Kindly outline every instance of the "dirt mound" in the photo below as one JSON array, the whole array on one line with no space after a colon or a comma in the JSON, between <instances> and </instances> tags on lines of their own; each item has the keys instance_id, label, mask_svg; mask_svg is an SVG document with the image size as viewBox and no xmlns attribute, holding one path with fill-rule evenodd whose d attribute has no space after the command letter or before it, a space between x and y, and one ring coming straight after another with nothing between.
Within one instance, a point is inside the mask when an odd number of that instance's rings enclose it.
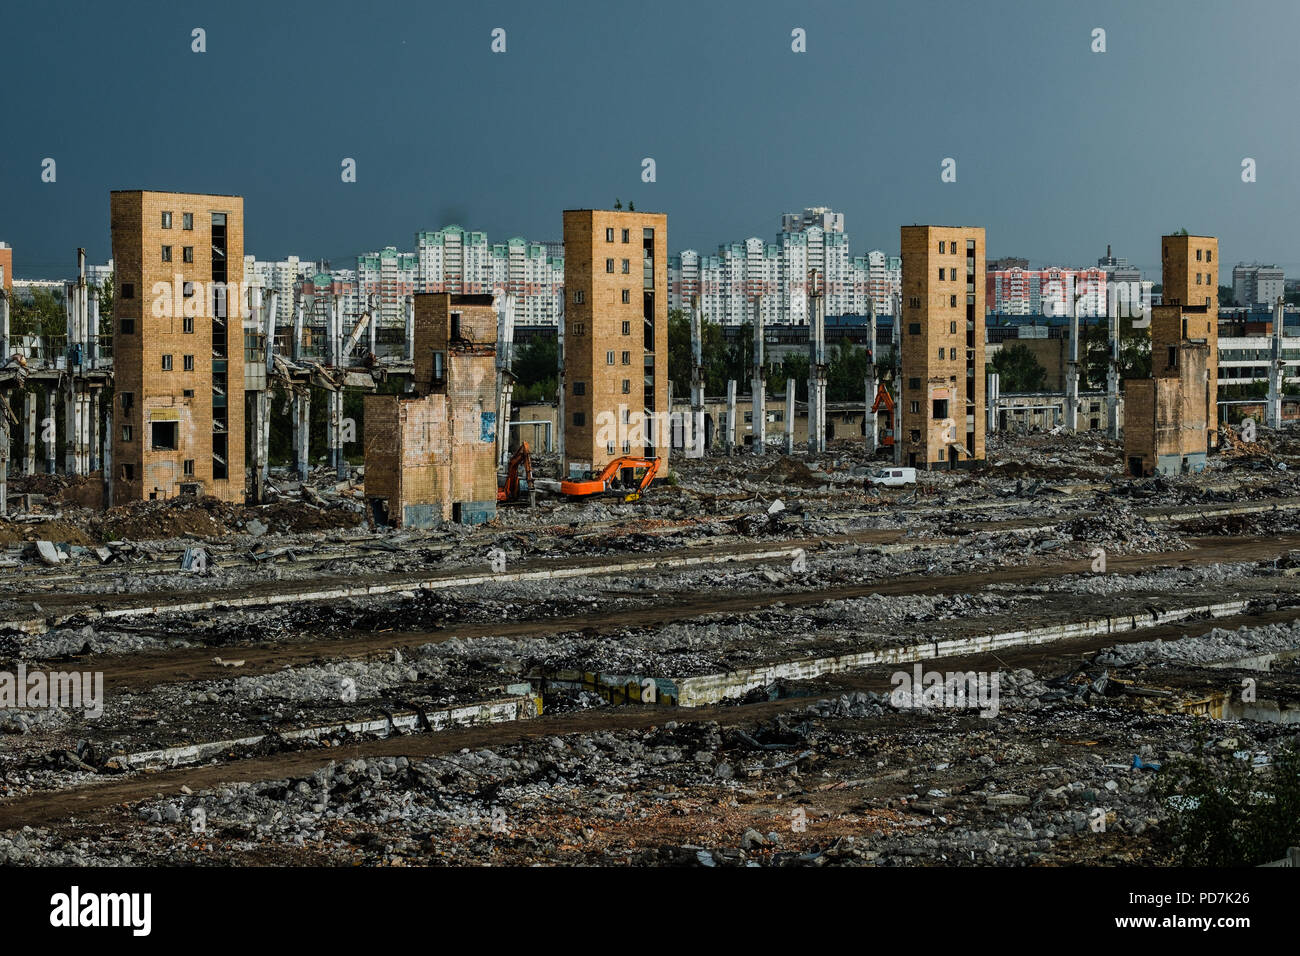
<instances>
[{"instance_id":1,"label":"dirt mound","mask_svg":"<svg viewBox=\"0 0 1300 956\"><path fill-rule=\"evenodd\" d=\"M782 457L766 471L760 473L759 477L768 482L806 487L816 487L825 483L825 479L818 478L806 464L798 459Z\"/></svg>"},{"instance_id":2,"label":"dirt mound","mask_svg":"<svg viewBox=\"0 0 1300 956\"><path fill-rule=\"evenodd\" d=\"M84 530L64 520L47 520L34 523L24 523L0 521L0 546L43 540L87 546L93 545L95 541Z\"/></svg>"},{"instance_id":3,"label":"dirt mound","mask_svg":"<svg viewBox=\"0 0 1300 956\"><path fill-rule=\"evenodd\" d=\"M135 503L114 508L90 519L90 530L100 540L142 540L189 536L212 538L250 532L250 522L257 522L266 533L291 533L354 527L362 522L362 514L344 507L318 508L303 502L283 501L260 507L236 505L211 497L201 497Z\"/></svg>"}]
</instances>

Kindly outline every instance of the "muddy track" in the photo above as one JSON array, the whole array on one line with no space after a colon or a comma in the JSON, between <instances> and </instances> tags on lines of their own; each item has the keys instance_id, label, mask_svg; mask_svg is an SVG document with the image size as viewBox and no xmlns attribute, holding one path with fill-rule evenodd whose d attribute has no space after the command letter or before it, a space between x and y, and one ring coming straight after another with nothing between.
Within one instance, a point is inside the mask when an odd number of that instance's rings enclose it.
<instances>
[{"instance_id":1,"label":"muddy track","mask_svg":"<svg viewBox=\"0 0 1300 956\"><path fill-rule=\"evenodd\" d=\"M456 753L463 748L498 748L536 737L616 730L645 730L671 720L681 723L716 720L723 727L747 726L786 711L803 708L815 700L857 690L890 691L890 676L896 666L872 668L811 682L809 696L740 705L679 708L642 705L579 711L524 721L346 743L339 746L233 760L225 763L96 779L72 789L31 794L0 802L0 831L29 826L56 826L73 822L101 824L133 802L181 794L182 786L197 791L234 783L306 777L332 761L403 755L411 760ZM1300 619L1300 608L1287 608L1272 612L1185 621L1125 633L1066 640L1047 645L1005 648L995 653L938 658L923 663L927 670L990 670L1028 667L1046 676L1069 669L1086 656L1111 645L1200 634L1215 628L1254 626Z\"/></svg>"},{"instance_id":2,"label":"muddy track","mask_svg":"<svg viewBox=\"0 0 1300 956\"><path fill-rule=\"evenodd\" d=\"M106 689L138 691L162 684L256 675L322 660L354 659L458 638L543 636L569 630L601 635L627 628L653 627L718 613L746 613L776 606L802 607L872 595L922 595L972 592L992 584L1030 583L1089 571L1089 560L1070 560L1046 567L1042 564L955 575L911 575L868 582L830 586L814 591L768 590L725 596L685 592L659 593L663 600L624 610L528 620L452 625L430 632L387 631L342 637L293 641L270 646L253 642L103 656L85 655L61 659L57 666L103 671ZM1108 557L1107 574L1131 574L1170 564L1184 566L1271 559L1300 546L1300 535L1287 537L1202 538L1190 550ZM244 665L234 669L214 662L215 651L228 660L244 660ZM29 663L29 673L41 669Z\"/></svg>"}]
</instances>

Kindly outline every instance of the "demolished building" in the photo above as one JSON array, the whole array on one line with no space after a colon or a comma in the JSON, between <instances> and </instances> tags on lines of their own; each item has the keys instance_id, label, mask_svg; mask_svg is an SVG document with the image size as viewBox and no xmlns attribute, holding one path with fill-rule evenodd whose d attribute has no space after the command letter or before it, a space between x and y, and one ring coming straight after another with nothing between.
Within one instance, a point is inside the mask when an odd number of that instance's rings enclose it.
<instances>
[{"instance_id":1,"label":"demolished building","mask_svg":"<svg viewBox=\"0 0 1300 956\"><path fill-rule=\"evenodd\" d=\"M1205 467L1208 445L1207 409L1215 407L1210 395L1212 359L1207 335L1199 335L1207 320L1207 308L1164 305L1152 309L1152 378L1126 380L1125 389L1124 461L1129 474L1138 477L1160 474L1169 475L1201 471Z\"/></svg>"},{"instance_id":2,"label":"demolished building","mask_svg":"<svg viewBox=\"0 0 1300 956\"><path fill-rule=\"evenodd\" d=\"M447 293L421 293L414 295L414 395L370 394L364 399L365 428L366 496L373 523L406 528L432 528L448 521L473 525L493 519L496 507L496 357L497 315L491 295L459 295Z\"/></svg>"}]
</instances>

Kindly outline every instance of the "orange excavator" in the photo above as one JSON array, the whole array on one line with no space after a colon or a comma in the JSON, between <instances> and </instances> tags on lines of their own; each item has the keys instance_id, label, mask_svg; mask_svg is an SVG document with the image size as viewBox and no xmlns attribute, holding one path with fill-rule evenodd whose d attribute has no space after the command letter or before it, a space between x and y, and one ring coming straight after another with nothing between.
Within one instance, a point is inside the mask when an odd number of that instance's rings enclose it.
<instances>
[{"instance_id":1,"label":"orange excavator","mask_svg":"<svg viewBox=\"0 0 1300 956\"><path fill-rule=\"evenodd\" d=\"M886 412L887 416L885 428L880 432L879 445L888 447L892 447L894 443L895 413L895 402L882 382L878 387L877 395L871 409L871 414L875 414L883 408Z\"/></svg>"},{"instance_id":2,"label":"orange excavator","mask_svg":"<svg viewBox=\"0 0 1300 956\"><path fill-rule=\"evenodd\" d=\"M622 456L612 460L594 478L583 480L568 479L561 482L560 489L562 494L572 497L584 497L603 494L610 491L621 492L628 487L632 489L623 499L629 502L638 500L657 475L660 467L661 459L657 457L652 458L632 456ZM630 479L619 476L625 470L632 473ZM640 479L635 478L636 470L644 470Z\"/></svg>"},{"instance_id":3,"label":"orange excavator","mask_svg":"<svg viewBox=\"0 0 1300 956\"><path fill-rule=\"evenodd\" d=\"M497 501L502 504L519 500L520 490L519 472L521 465L524 471L526 486L531 491L534 487L530 447L527 442L521 442L519 447L509 460L506 477L503 486L499 486L497 494Z\"/></svg>"}]
</instances>

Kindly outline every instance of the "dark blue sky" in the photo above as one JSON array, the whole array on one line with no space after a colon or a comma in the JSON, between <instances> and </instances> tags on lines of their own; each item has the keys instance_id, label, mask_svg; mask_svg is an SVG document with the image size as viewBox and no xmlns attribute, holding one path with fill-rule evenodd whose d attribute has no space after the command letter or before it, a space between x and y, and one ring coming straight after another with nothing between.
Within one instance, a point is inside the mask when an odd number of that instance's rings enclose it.
<instances>
[{"instance_id":1,"label":"dark blue sky","mask_svg":"<svg viewBox=\"0 0 1300 956\"><path fill-rule=\"evenodd\" d=\"M463 3L423 2L7 3L0 12L7 112L0 158L0 238L15 246L15 272L22 278L70 273L78 244L98 263L109 257L109 189L139 187L243 194L248 251L268 260L293 254L336 261L388 244L410 249L415 231L452 222L487 231L491 240L559 238L564 207L610 206L616 196L669 216L669 247L702 249L755 234L771 241L783 212L824 204L845 212L854 255L875 247L896 251L900 224L931 222L985 226L990 253L1068 265L1094 262L1107 245L1154 274L1161 234L1181 228L1220 236L1222 262L1261 258L1300 274L1300 125L1294 120L1300 5L1291 0L1066 2L859 2L595 0ZM358 182L340 182L342 158L357 159ZM957 159L957 183L939 182L944 157ZM207 30L207 53L191 53L190 30ZM791 53L792 28L806 29L808 53ZM57 183L40 182L42 158L57 160ZM656 159L657 183L641 183L641 159ZM1258 182L1241 182L1242 157L1256 159ZM507 30L507 53L489 51L494 27ZM1106 29L1107 53L1089 51L1094 27Z\"/></svg>"}]
</instances>

